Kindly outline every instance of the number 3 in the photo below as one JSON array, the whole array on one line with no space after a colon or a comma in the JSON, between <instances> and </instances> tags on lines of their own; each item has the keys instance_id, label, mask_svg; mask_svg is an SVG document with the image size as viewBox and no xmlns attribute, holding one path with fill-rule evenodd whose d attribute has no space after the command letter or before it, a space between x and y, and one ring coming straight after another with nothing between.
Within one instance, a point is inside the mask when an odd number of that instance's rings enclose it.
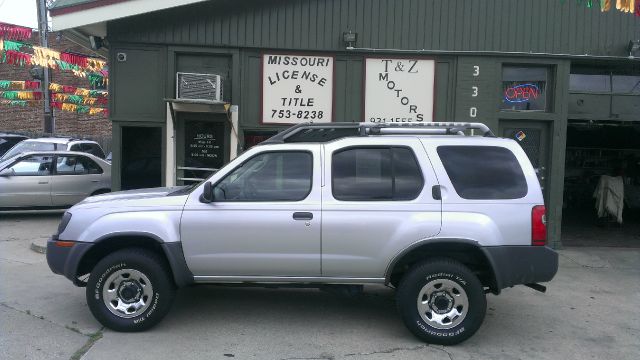
<instances>
[{"instance_id":1,"label":"number 3","mask_svg":"<svg viewBox=\"0 0 640 360\"><path fill-rule=\"evenodd\" d=\"M475 77L479 76L480 72L480 70L479 66L475 65L474 67L473 65L474 73L473 71L473 76Z\"/></svg>"},{"instance_id":2,"label":"number 3","mask_svg":"<svg viewBox=\"0 0 640 360\"><path fill-rule=\"evenodd\" d=\"M472 92L472 97L477 97L478 95L478 87L476 86L472 86L473 94Z\"/></svg>"}]
</instances>

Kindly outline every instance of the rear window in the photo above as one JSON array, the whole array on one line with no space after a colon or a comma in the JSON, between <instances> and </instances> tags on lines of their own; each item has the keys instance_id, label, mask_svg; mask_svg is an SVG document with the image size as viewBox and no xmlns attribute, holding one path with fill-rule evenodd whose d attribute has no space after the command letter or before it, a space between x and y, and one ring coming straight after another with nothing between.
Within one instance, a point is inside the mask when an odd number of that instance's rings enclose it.
<instances>
[{"instance_id":1,"label":"rear window","mask_svg":"<svg viewBox=\"0 0 640 360\"><path fill-rule=\"evenodd\" d=\"M508 149L500 147L486 146L439 146L437 151L448 175L456 191L460 197L473 200L486 199L516 199L524 197L528 190L525 177L518 161L513 153Z\"/></svg>"},{"instance_id":2,"label":"rear window","mask_svg":"<svg viewBox=\"0 0 640 360\"><path fill-rule=\"evenodd\" d=\"M34 141L25 140L12 148L12 149L2 156L3 159L7 159L17 154L34 151L50 151L55 150L55 143L50 143Z\"/></svg>"}]
</instances>

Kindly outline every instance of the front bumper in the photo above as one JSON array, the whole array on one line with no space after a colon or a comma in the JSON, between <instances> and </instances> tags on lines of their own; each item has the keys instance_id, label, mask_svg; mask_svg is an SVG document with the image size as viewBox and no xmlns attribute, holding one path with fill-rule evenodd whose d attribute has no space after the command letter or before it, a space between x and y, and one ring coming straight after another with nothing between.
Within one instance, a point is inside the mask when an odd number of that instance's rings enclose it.
<instances>
[{"instance_id":1,"label":"front bumper","mask_svg":"<svg viewBox=\"0 0 640 360\"><path fill-rule=\"evenodd\" d=\"M483 247L482 249L491 265L495 276L496 288L495 290L499 291L504 288L516 285L550 281L555 275L558 269L558 254L550 248L545 246L498 246L494 247Z\"/></svg>"},{"instance_id":2,"label":"front bumper","mask_svg":"<svg viewBox=\"0 0 640 360\"><path fill-rule=\"evenodd\" d=\"M76 285L80 286L82 284L76 277L78 268L81 260L86 253L95 244L91 243L79 242L74 242L73 246L63 247L56 245L56 239L50 238L47 243L47 253L46 251L47 262L53 273L63 275L70 280Z\"/></svg>"}]
</instances>

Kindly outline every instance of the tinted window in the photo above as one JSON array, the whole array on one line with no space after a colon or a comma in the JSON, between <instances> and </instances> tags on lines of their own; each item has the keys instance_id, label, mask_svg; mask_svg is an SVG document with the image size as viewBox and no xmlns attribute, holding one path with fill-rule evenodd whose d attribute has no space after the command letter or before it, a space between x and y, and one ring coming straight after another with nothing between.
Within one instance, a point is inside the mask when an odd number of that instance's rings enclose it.
<instances>
[{"instance_id":1,"label":"tinted window","mask_svg":"<svg viewBox=\"0 0 640 360\"><path fill-rule=\"evenodd\" d=\"M234 170L214 187L215 201L299 201L305 199L311 190L312 178L312 155L307 152L268 152L253 157Z\"/></svg>"},{"instance_id":2,"label":"tinted window","mask_svg":"<svg viewBox=\"0 0 640 360\"><path fill-rule=\"evenodd\" d=\"M440 146L437 150L448 175L456 191L460 197L467 199L515 199L524 197L528 190L526 180L522 170L514 154L506 148L485 146Z\"/></svg>"},{"instance_id":3,"label":"tinted window","mask_svg":"<svg viewBox=\"0 0 640 360\"><path fill-rule=\"evenodd\" d=\"M98 157L103 158L105 157L104 153L101 149L97 144L90 143L86 143L82 145L82 151L89 153Z\"/></svg>"},{"instance_id":4,"label":"tinted window","mask_svg":"<svg viewBox=\"0 0 640 360\"><path fill-rule=\"evenodd\" d=\"M102 169L94 162L90 159L83 156L58 156L56 163L56 175L75 175L98 174L102 173Z\"/></svg>"},{"instance_id":5,"label":"tinted window","mask_svg":"<svg viewBox=\"0 0 640 360\"><path fill-rule=\"evenodd\" d=\"M16 144L23 140L23 138L15 137L9 137L7 138L0 138L0 155L4 154L7 151Z\"/></svg>"},{"instance_id":6,"label":"tinted window","mask_svg":"<svg viewBox=\"0 0 640 360\"><path fill-rule=\"evenodd\" d=\"M23 159L10 167L13 169L15 176L43 176L50 175L51 165L51 156L38 156L34 155Z\"/></svg>"},{"instance_id":7,"label":"tinted window","mask_svg":"<svg viewBox=\"0 0 640 360\"><path fill-rule=\"evenodd\" d=\"M84 150L82 149L80 144L75 144L71 146L69 150L72 151L76 151L80 152Z\"/></svg>"},{"instance_id":8,"label":"tinted window","mask_svg":"<svg viewBox=\"0 0 640 360\"><path fill-rule=\"evenodd\" d=\"M332 181L333 195L335 199L347 201L405 200L415 199L423 188L423 180L419 166L412 151L406 148L352 148L334 153L332 160Z\"/></svg>"}]
</instances>

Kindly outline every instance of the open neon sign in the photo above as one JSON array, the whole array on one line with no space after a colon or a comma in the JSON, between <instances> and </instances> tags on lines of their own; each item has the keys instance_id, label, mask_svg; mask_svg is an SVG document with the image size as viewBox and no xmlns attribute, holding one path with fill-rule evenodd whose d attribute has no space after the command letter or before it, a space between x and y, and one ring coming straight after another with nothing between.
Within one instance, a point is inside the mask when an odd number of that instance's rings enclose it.
<instances>
[{"instance_id":1,"label":"open neon sign","mask_svg":"<svg viewBox=\"0 0 640 360\"><path fill-rule=\"evenodd\" d=\"M509 87L505 89L504 93L504 97L505 101L512 103L522 103L530 101L532 99L537 99L540 95L541 90L538 86L532 83L525 84L521 84Z\"/></svg>"}]
</instances>

